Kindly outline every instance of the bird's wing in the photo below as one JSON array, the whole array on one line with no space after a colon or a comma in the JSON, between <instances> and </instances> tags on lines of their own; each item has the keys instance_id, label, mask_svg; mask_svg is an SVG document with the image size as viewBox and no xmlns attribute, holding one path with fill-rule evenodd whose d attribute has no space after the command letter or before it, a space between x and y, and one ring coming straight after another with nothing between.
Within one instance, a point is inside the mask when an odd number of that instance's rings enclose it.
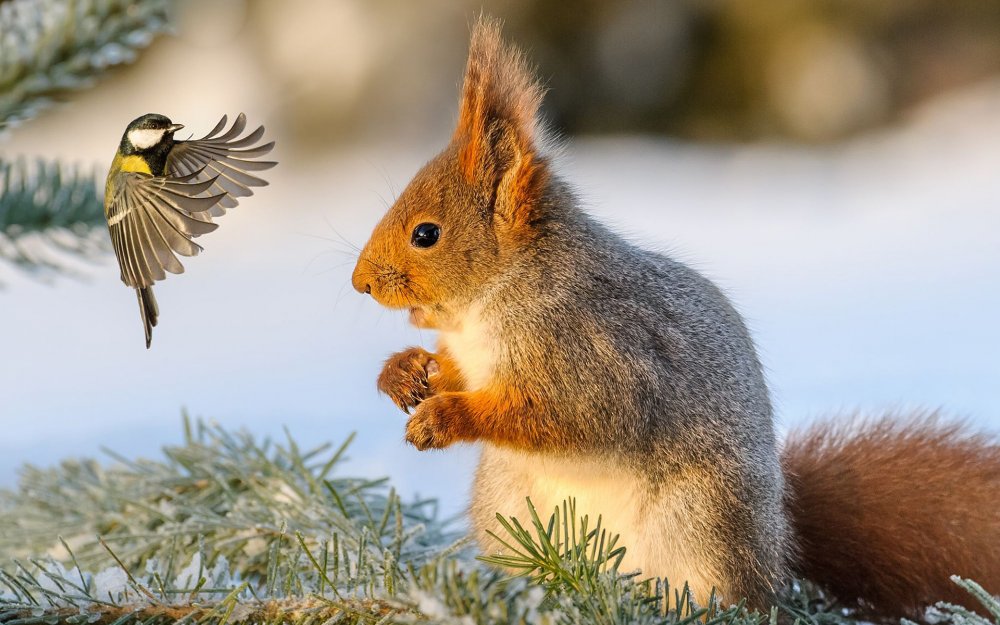
<instances>
[{"instance_id":1,"label":"bird's wing","mask_svg":"<svg viewBox=\"0 0 1000 625\"><path fill-rule=\"evenodd\" d=\"M264 134L263 125L242 138L238 137L246 128L246 117L241 112L228 131L223 132L227 122L226 115L204 138L177 142L168 155L166 166L167 174L174 176L194 175L194 180L201 181L214 177L215 181L208 191L213 195L222 193L226 196L211 209L210 216L218 216L224 214L226 210L237 205L239 198L253 195L251 187L267 186L268 182L249 173L265 170L275 166L277 162L255 160L271 151L275 142L254 146Z\"/></svg>"},{"instance_id":2,"label":"bird's wing","mask_svg":"<svg viewBox=\"0 0 1000 625\"><path fill-rule=\"evenodd\" d=\"M218 228L208 216L208 212L223 198L224 194L202 196L216 182L215 178L196 180L197 176L190 175L177 178L159 177L137 172L122 172L116 173L112 186L115 190L113 195L107 198L106 214L113 247L120 265L122 281L128 286L137 288L151 286L154 282L165 278L165 271L177 274L183 272L183 267L175 255L194 256L202 249L190 239Z\"/></svg>"}]
</instances>

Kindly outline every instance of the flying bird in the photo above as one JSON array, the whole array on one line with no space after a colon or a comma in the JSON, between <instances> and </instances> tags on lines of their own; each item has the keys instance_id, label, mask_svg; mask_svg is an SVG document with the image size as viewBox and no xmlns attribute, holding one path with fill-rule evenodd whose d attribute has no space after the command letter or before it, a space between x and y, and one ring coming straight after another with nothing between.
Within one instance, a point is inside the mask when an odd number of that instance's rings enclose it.
<instances>
[{"instance_id":1,"label":"flying bird","mask_svg":"<svg viewBox=\"0 0 1000 625\"><path fill-rule=\"evenodd\" d=\"M217 229L214 219L237 205L239 199L254 194L251 188L268 185L266 181L250 173L270 169L277 162L257 160L271 151L275 142L257 145L264 133L263 126L240 138L247 124L242 112L227 131L226 115L204 138L189 140L174 140L174 133L184 127L159 114L146 114L132 121L123 135L106 180L104 207L113 246L120 268L122 282L136 290L148 350L151 344L152 327L157 324L159 312L152 288L154 282L165 279L167 272L178 274L185 270L176 255L194 256L203 249L191 239Z\"/></svg>"}]
</instances>

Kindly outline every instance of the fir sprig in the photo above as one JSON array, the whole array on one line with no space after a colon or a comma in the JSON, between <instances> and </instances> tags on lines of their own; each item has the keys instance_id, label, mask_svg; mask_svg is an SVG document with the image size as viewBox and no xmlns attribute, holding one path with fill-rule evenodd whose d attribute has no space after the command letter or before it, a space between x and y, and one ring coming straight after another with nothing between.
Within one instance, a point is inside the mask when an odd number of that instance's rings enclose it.
<instances>
[{"instance_id":1,"label":"fir sprig","mask_svg":"<svg viewBox=\"0 0 1000 625\"><path fill-rule=\"evenodd\" d=\"M484 562L513 570L530 578L534 583L547 585L556 588L566 585L578 592L594 585L598 577L611 571L616 572L625 553L625 547L616 547L618 536L608 534L599 517L593 530L589 528L589 517L577 518L575 499L570 499L553 512L547 525L543 524L530 499L526 501L533 532L525 529L516 518L509 519L498 513L497 521L507 534L503 537L491 531L487 532L506 548L507 554L481 557Z\"/></svg>"},{"instance_id":2,"label":"fir sprig","mask_svg":"<svg viewBox=\"0 0 1000 625\"><path fill-rule=\"evenodd\" d=\"M24 468L17 491L0 494L0 625L245 625L256 624L323 625L327 623L525 624L756 625L790 623L809 625L860 625L851 615L814 599L808 586L795 587L788 598L765 615L736 606L696 606L683 586L671 593L665 580L641 580L638 572L618 572L623 550L610 530L577 516L573 501L565 502L546 522L531 506L528 523L503 516L496 538L508 545L508 555L482 558L496 569L474 561L449 525L438 520L433 501L402 502L384 480L369 480L340 475L349 442L303 451L290 436L285 442L262 441L200 422L186 422L184 443L164 449L164 460L133 460L111 453L118 466L106 467L92 461L67 461L53 469ZM958 606L938 605L938 619L958 625L1000 625L1000 604L976 583L955 578L994 615L994 622Z\"/></svg>"},{"instance_id":3,"label":"fir sprig","mask_svg":"<svg viewBox=\"0 0 1000 625\"><path fill-rule=\"evenodd\" d=\"M133 61L138 50L147 46L155 35L166 30L169 0L11 0L0 3L0 128L31 118L65 92L89 87L108 67Z\"/></svg>"},{"instance_id":4,"label":"fir sprig","mask_svg":"<svg viewBox=\"0 0 1000 625\"><path fill-rule=\"evenodd\" d=\"M544 588L549 602L555 605L570 603L578 622L601 624L629 623L700 622L710 625L729 625L739 620L760 623L764 618L746 612L742 602L723 610L713 595L709 597L707 606L696 606L686 585L672 592L666 580L650 579L638 581L641 571L623 573L618 570L627 548L618 545L618 537L604 528L600 516L591 530L589 516L577 516L575 499L570 499L554 510L547 523L543 523L530 498L527 502L530 519L529 530L516 519L497 514L497 520L504 531L503 535L489 532L506 549L504 554L479 557L481 561L511 570L515 576L528 578L533 586Z\"/></svg>"},{"instance_id":5,"label":"fir sprig","mask_svg":"<svg viewBox=\"0 0 1000 625\"><path fill-rule=\"evenodd\" d=\"M91 86L109 67L133 61L139 50L149 45L154 36L169 29L168 10L172 0L0 0L0 138L6 129L34 116L67 93ZM67 272L70 266L62 260L64 256L89 259L109 250L103 223L103 210L96 174L68 168L58 163L41 161L32 167L21 161L0 159L0 258L38 277Z\"/></svg>"},{"instance_id":6,"label":"fir sprig","mask_svg":"<svg viewBox=\"0 0 1000 625\"><path fill-rule=\"evenodd\" d=\"M982 614L974 612L966 607L944 602L940 602L935 605L934 620L947 622L956 625L1000 625L1000 599L992 595L976 582L956 576L951 577L952 581L965 590L980 603L983 609ZM903 625L917 625L910 621L903 619ZM987 614L991 616L992 620L986 616Z\"/></svg>"},{"instance_id":7,"label":"fir sprig","mask_svg":"<svg viewBox=\"0 0 1000 625\"><path fill-rule=\"evenodd\" d=\"M205 562L223 556L244 575L272 576L277 558L302 546L317 551L323 547L344 581L360 583L370 575L381 575L387 553L393 559L419 562L459 536L436 518L436 503L428 500L404 503L384 481L336 476L350 438L334 451L327 445L303 452L291 439L284 445L268 440L258 444L247 432L234 433L198 421L187 426L183 445L164 448L165 461L131 460L108 451L121 465L107 468L93 461L66 461L56 469L23 468L18 492L6 494L7 507L0 506L0 553L18 556L50 552L64 559L68 554L55 537L62 535L83 567L95 568L107 562L107 553L96 537L100 535L130 570L144 566L151 558L178 563L203 543L210 546ZM308 570L305 554L299 554L298 566Z\"/></svg>"},{"instance_id":8,"label":"fir sprig","mask_svg":"<svg viewBox=\"0 0 1000 625\"><path fill-rule=\"evenodd\" d=\"M33 166L20 159L12 163L0 160L0 257L29 273L40 276L55 272L69 272L69 265L64 261L67 255L79 260L91 260L103 255L109 247L104 225L103 202L95 184L95 174L74 169L68 170L58 163L39 160Z\"/></svg>"}]
</instances>

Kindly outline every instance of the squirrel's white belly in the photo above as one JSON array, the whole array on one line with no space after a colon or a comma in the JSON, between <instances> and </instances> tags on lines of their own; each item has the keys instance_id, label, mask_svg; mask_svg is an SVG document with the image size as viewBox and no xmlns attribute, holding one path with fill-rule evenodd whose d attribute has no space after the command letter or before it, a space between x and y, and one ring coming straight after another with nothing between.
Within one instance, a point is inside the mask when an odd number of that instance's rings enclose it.
<instances>
[{"instance_id":1,"label":"squirrel's white belly","mask_svg":"<svg viewBox=\"0 0 1000 625\"><path fill-rule=\"evenodd\" d=\"M486 534L487 528L504 536L504 530L496 523L495 513L515 517L527 528L531 520L525 500L529 496L543 523L564 500L575 497L577 517L589 515L589 527L594 528L599 514L602 525L611 535L620 534L618 544L628 550L620 568L623 573L640 568L643 577L659 576L667 578L671 585L688 582L697 601L705 602L716 577L706 553L711 553L701 536L692 534L691 529L701 524L694 510L699 507L688 495L692 489L683 487L675 489L665 483L654 496L648 484L643 484L624 468L579 456L565 457L506 449L487 444L483 450L476 479L471 510L473 524L483 551L496 552L500 546Z\"/></svg>"},{"instance_id":2,"label":"squirrel's white belly","mask_svg":"<svg viewBox=\"0 0 1000 625\"><path fill-rule=\"evenodd\" d=\"M496 347L498 343L490 326L481 316L481 308L473 304L454 329L442 330L439 335L439 340L453 358L462 374L467 390L476 390L485 386L493 374L497 358Z\"/></svg>"},{"instance_id":3,"label":"squirrel's white belly","mask_svg":"<svg viewBox=\"0 0 1000 625\"><path fill-rule=\"evenodd\" d=\"M535 453L510 451L497 448L490 452L508 456L508 462L519 462L526 470L514 484L524 484L524 492L521 497L520 507L526 511L524 496L530 496L541 517L547 517L569 497L575 498L577 517L589 516L591 528L595 527L598 516L602 517L602 525L610 529L612 534L621 532L634 525L637 511L642 507L641 492L630 477L604 465L593 462L582 464L578 458L572 460Z\"/></svg>"}]
</instances>

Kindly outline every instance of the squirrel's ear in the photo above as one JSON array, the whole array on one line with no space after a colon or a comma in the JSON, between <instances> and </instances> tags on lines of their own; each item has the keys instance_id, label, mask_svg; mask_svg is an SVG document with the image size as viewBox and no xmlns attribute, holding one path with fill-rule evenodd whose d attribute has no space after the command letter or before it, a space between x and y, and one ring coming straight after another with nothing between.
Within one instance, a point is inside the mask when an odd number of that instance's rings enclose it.
<instances>
[{"instance_id":1,"label":"squirrel's ear","mask_svg":"<svg viewBox=\"0 0 1000 625\"><path fill-rule=\"evenodd\" d=\"M488 184L497 189L497 211L517 219L516 213L534 203L547 172L544 160L538 152L539 130L538 113L543 91L521 53L503 42L499 21L482 18L474 25L461 98L459 119L454 138L457 145L460 168L467 181L474 184Z\"/></svg>"}]
</instances>

